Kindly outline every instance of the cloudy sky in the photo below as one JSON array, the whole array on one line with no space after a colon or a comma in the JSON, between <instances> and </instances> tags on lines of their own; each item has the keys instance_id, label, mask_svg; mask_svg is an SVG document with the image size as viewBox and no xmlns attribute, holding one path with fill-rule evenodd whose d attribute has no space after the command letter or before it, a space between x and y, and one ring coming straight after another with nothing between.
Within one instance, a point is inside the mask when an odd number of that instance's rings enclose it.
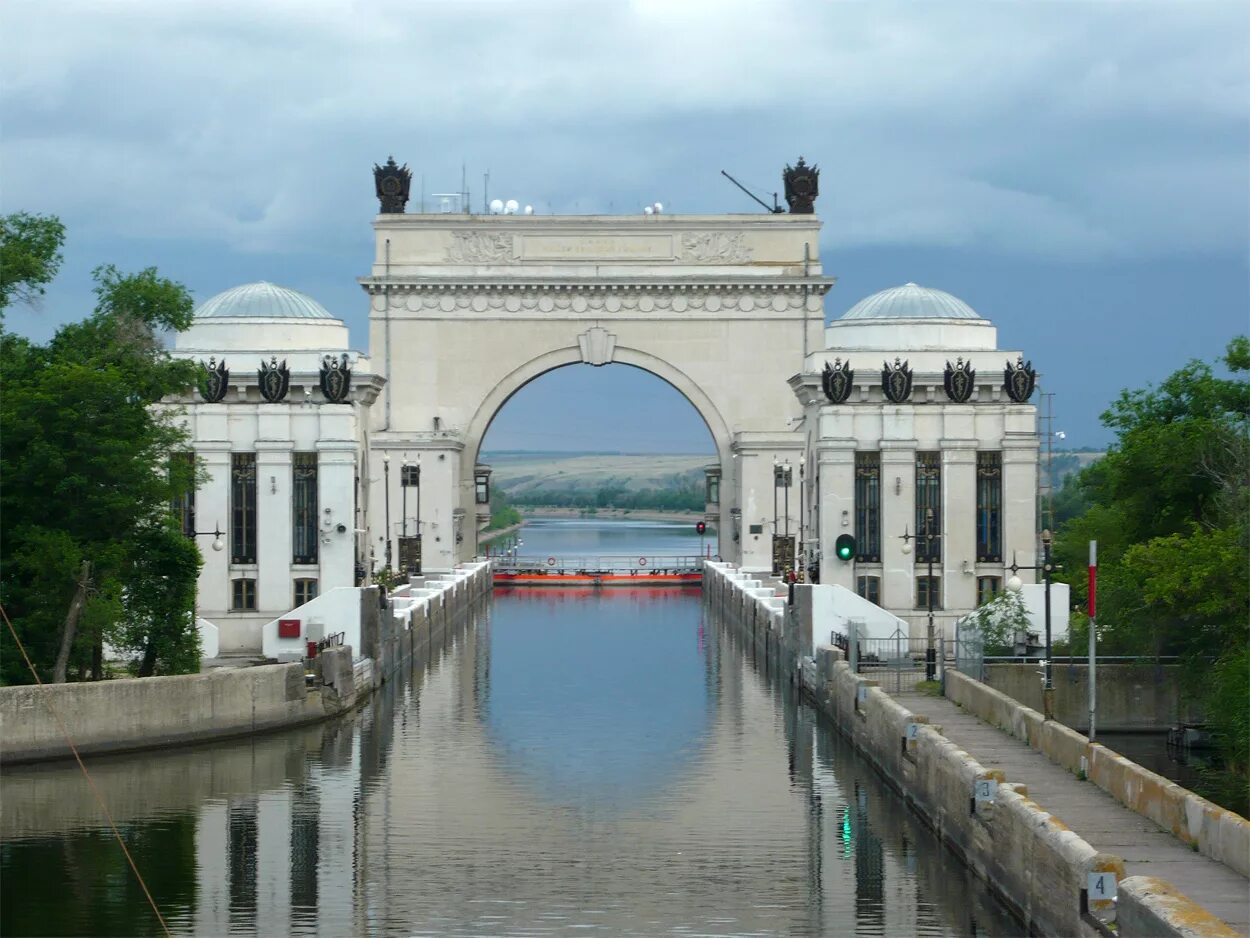
<instances>
[{"instance_id":1,"label":"cloudy sky","mask_svg":"<svg viewBox=\"0 0 1250 938\"><path fill-rule=\"evenodd\" d=\"M1246 3L861 3L711 0L537 2L285 0L210 3L173 0L47 3L7 0L0 12L0 207L61 215L70 230L63 273L40 307L9 316L9 326L39 337L90 310L90 268L107 261L128 269L155 265L203 298L242 282L264 278L311 294L350 324L357 348L367 345L367 304L355 281L371 264L372 164L393 153L431 193L458 189L463 165L476 203L488 170L492 195L517 198L544 213L633 212L658 199L673 213L751 211L755 206L719 175L723 167L762 193L780 189L779 169L801 154L821 166L822 259L838 283L827 300L831 318L872 292L910 280L950 291L996 322L1003 346L1023 348L1042 372L1068 445L1103 445L1098 415L1121 388L1160 379L1191 357L1214 358L1233 334L1250 330L1250 14ZM665 385L626 368L569 368L533 383L502 411L487 442L490 447L691 451L709 447L698 417ZM658 429L651 415L671 401L675 418Z\"/></svg>"}]
</instances>

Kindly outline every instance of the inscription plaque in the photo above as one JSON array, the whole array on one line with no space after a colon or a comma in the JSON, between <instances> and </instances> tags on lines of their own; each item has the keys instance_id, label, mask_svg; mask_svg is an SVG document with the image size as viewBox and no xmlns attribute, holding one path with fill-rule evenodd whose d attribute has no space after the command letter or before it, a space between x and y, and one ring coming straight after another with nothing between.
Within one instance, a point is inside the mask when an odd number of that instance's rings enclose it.
<instances>
[{"instance_id":1,"label":"inscription plaque","mask_svg":"<svg viewBox=\"0 0 1250 938\"><path fill-rule=\"evenodd\" d=\"M520 240L520 258L527 261L589 260L630 262L640 260L672 260L675 255L672 235L569 236L545 235L524 235Z\"/></svg>"}]
</instances>

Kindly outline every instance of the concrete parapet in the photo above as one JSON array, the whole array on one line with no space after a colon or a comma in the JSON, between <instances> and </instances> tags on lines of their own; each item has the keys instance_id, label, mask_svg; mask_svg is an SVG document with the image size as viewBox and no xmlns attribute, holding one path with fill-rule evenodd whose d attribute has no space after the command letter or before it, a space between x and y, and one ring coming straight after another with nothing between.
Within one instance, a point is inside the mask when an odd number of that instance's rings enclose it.
<instances>
[{"instance_id":1,"label":"concrete parapet","mask_svg":"<svg viewBox=\"0 0 1250 938\"><path fill-rule=\"evenodd\" d=\"M1134 876L1123 880L1118 886L1117 918L1119 934L1128 938L1239 938L1239 934L1218 918L1177 891L1170 883L1154 877Z\"/></svg>"},{"instance_id":2,"label":"concrete parapet","mask_svg":"<svg viewBox=\"0 0 1250 938\"><path fill-rule=\"evenodd\" d=\"M1201 853L1225 865L1244 876L1250 876L1250 821L1143 767L1055 721L1046 721L1041 714L996 690L957 671L946 672L946 696L976 716L1018 738L1073 773L1085 772L1087 778L1129 809L1149 819Z\"/></svg>"},{"instance_id":3,"label":"concrete parapet","mask_svg":"<svg viewBox=\"0 0 1250 938\"><path fill-rule=\"evenodd\" d=\"M828 648L820 651L833 676L823 690L825 708L857 746L939 834L1030 928L1043 934L1092 934L1082 915L1082 892L1092 871L1109 871L1122 878L1125 869L1121 858L1100 852L1027 797L1026 786L1006 784L1001 771L988 768L941 735L941 727L927 725L923 715L912 713L871 682L857 676L845 661L832 661ZM919 724L911 741L907 730L910 723Z\"/></svg>"},{"instance_id":4,"label":"concrete parapet","mask_svg":"<svg viewBox=\"0 0 1250 938\"><path fill-rule=\"evenodd\" d=\"M140 749L264 731L314 721L341 710L338 701L306 687L302 662L237 669L219 669L201 674L50 685L0 688L0 721L5 729L0 744L0 760L9 763L65 758L71 754L53 710L59 715L80 753L92 753Z\"/></svg>"},{"instance_id":5,"label":"concrete parapet","mask_svg":"<svg viewBox=\"0 0 1250 938\"><path fill-rule=\"evenodd\" d=\"M54 710L82 754L146 749L261 732L301 725L346 712L366 698L414 647L413 628L427 641L432 631L445 632L452 614L466 608L476 591L490 576L489 564L472 564L458 570L427 595L413 598L406 616L382 615L376 590L342 590L341 595L358 609L363 640L373 653L355 660L352 645L325 648L313 661L313 687L306 686L304 661L247 668L221 668L200 674L35 686L0 687L0 761L8 764L65 758L71 755Z\"/></svg>"}]
</instances>

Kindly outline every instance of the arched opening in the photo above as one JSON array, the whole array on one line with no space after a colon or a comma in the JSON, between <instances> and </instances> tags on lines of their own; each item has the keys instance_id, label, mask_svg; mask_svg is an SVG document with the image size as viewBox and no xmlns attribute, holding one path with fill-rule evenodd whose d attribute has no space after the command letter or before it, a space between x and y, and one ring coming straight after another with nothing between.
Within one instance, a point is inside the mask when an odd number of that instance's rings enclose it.
<instances>
[{"instance_id":1,"label":"arched opening","mask_svg":"<svg viewBox=\"0 0 1250 938\"><path fill-rule=\"evenodd\" d=\"M706 467L722 467L729 461L731 440L727 423L706 393L687 375L664 360L635 349L618 347L609 366L568 368L582 363L580 350L575 347L551 351L528 362L501 378L478 407L465 433L465 452L474 458L464 460L463 491L472 491L474 467L481 463L495 464L498 453L525 450L595 454L639 454L673 460L673 471L685 471L705 494L703 471ZM708 554L721 555L724 548L714 537L726 527L717 515L708 526ZM602 457L610 462L598 468L607 490L612 491L611 457ZM621 509L610 496L591 504L595 508ZM648 507L634 499L625 511ZM701 512L708 508L704 497L696 508ZM687 457L684 467L675 456Z\"/></svg>"}]
</instances>

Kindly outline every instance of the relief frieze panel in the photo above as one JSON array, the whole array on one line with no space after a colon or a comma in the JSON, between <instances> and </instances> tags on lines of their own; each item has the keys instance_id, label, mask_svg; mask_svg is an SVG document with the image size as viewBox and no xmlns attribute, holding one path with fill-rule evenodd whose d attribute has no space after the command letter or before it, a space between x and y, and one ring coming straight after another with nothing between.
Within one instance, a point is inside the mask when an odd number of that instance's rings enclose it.
<instances>
[{"instance_id":1,"label":"relief frieze panel","mask_svg":"<svg viewBox=\"0 0 1250 938\"><path fill-rule=\"evenodd\" d=\"M823 303L819 294L792 287L747 289L686 287L645 288L616 285L592 287L581 285L532 287L527 285L512 287L471 286L413 289L403 284L390 287L390 309L418 314L474 313L488 315L596 315L624 313L640 313L656 317L687 315L706 318L709 314L735 317L747 314L760 317L801 311L806 304L809 312L818 311ZM379 313L386 308L386 292L375 288L372 307Z\"/></svg>"}]
</instances>

